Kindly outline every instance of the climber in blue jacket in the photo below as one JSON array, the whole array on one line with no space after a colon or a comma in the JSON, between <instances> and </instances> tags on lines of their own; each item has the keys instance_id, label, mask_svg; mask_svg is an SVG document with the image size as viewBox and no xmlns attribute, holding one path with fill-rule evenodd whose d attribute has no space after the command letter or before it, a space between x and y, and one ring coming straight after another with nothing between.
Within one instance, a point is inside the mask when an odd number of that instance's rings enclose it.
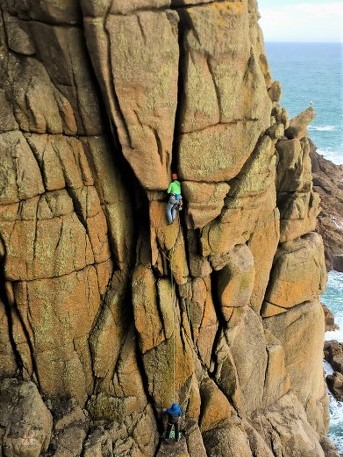
<instances>
[{"instance_id":1,"label":"climber in blue jacket","mask_svg":"<svg viewBox=\"0 0 343 457\"><path fill-rule=\"evenodd\" d=\"M181 416L182 412L181 408L180 407L177 403L173 403L171 407L167 409L166 409L165 413L167 414L168 419L168 423L166 435L166 439L169 439L173 427L174 425L175 435L175 441L178 441L180 437L179 430L179 420Z\"/></svg>"}]
</instances>

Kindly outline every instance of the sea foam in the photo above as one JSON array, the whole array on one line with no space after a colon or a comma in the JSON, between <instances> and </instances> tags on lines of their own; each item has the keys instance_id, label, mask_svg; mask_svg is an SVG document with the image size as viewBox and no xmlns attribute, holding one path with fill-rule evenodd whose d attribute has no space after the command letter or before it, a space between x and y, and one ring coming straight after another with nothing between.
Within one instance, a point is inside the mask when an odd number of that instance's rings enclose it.
<instances>
[{"instance_id":1,"label":"sea foam","mask_svg":"<svg viewBox=\"0 0 343 457\"><path fill-rule=\"evenodd\" d=\"M318 148L317 151L320 155L322 155L328 160L329 160L338 165L342 165L343 163L343 156L342 152L333 149L333 148L328 147L326 148Z\"/></svg>"},{"instance_id":2,"label":"sea foam","mask_svg":"<svg viewBox=\"0 0 343 457\"><path fill-rule=\"evenodd\" d=\"M334 131L336 130L336 126L332 125L326 125L322 126L309 126L309 130L319 131L323 132L328 131Z\"/></svg>"},{"instance_id":3,"label":"sea foam","mask_svg":"<svg viewBox=\"0 0 343 457\"><path fill-rule=\"evenodd\" d=\"M321 297L321 299L326 306L333 312L335 323L340 327L339 330L331 331L325 333L325 340L335 340L343 342L343 273L334 271L330 271L328 277L328 284L325 292ZM329 431L329 436L339 451L341 456L343 453L343 402L338 401L329 393L330 424ZM332 374L334 370L328 362L324 361L325 375Z\"/></svg>"},{"instance_id":4,"label":"sea foam","mask_svg":"<svg viewBox=\"0 0 343 457\"><path fill-rule=\"evenodd\" d=\"M332 440L339 450L343 450L343 423L342 419L343 415L343 402L337 401L330 393L329 398L330 420L329 436L331 440Z\"/></svg>"},{"instance_id":5,"label":"sea foam","mask_svg":"<svg viewBox=\"0 0 343 457\"><path fill-rule=\"evenodd\" d=\"M334 331L329 331L325 332L325 340L335 340L339 342L343 343L343 311L341 312L335 313L334 319L335 323L335 324L340 328Z\"/></svg>"},{"instance_id":6,"label":"sea foam","mask_svg":"<svg viewBox=\"0 0 343 457\"><path fill-rule=\"evenodd\" d=\"M330 271L328 277L328 281L327 286L325 292L321 297L321 301L329 308L334 315L334 319L335 323L339 326L339 330L331 331L325 333L325 339L330 340L334 339L340 342L343 342L343 273L335 271Z\"/></svg>"}]
</instances>

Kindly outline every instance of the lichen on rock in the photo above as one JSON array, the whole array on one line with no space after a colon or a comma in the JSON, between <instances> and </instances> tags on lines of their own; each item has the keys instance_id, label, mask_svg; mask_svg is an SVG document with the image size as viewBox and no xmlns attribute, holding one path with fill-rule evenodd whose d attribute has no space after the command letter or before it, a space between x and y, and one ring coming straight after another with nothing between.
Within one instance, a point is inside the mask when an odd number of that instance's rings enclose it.
<instances>
[{"instance_id":1,"label":"lichen on rock","mask_svg":"<svg viewBox=\"0 0 343 457\"><path fill-rule=\"evenodd\" d=\"M6 456L104 457L110 455L138 457L173 455L189 457L222 456L322 456L330 446L327 441L328 411L322 368L324 318L318 297L325 287L326 277L322 239L314 231L319 208L318 190L322 181L313 186L307 125L315 113L310 109L291 120L280 105L281 83L272 80L264 48L256 0L91 0L20 2L0 0L0 261L0 410L0 454ZM181 441L173 448L162 443L164 409L177 401L183 409ZM173 170L179 174L185 206L171 226L166 223L166 190Z\"/></svg>"}]
</instances>

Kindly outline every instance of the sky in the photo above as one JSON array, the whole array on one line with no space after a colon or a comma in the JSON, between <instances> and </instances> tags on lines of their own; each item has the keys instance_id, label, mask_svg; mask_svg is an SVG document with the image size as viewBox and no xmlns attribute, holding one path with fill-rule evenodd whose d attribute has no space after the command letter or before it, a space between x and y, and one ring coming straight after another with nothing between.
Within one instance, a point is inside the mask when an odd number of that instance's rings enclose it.
<instances>
[{"instance_id":1,"label":"sky","mask_svg":"<svg viewBox=\"0 0 343 457\"><path fill-rule=\"evenodd\" d=\"M343 41L343 0L338 1L324 0L258 0L259 11L262 17L259 22L264 34L265 41L291 41L314 42L334 42Z\"/></svg>"}]
</instances>

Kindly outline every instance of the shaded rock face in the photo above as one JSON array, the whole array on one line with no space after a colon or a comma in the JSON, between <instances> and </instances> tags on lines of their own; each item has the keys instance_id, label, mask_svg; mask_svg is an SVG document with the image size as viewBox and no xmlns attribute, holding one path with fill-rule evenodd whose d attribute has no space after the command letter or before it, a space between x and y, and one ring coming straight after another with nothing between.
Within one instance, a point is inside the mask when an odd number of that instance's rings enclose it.
<instances>
[{"instance_id":1,"label":"shaded rock face","mask_svg":"<svg viewBox=\"0 0 343 457\"><path fill-rule=\"evenodd\" d=\"M326 341L324 347L324 356L326 361L330 363L334 371L333 373L326 376L326 381L328 386L330 390L337 400L343 401L343 344L334 340Z\"/></svg>"},{"instance_id":2,"label":"shaded rock face","mask_svg":"<svg viewBox=\"0 0 343 457\"><path fill-rule=\"evenodd\" d=\"M333 331L339 328L337 324L335 324L334 320L334 316L332 312L323 304L322 305L324 311L325 319L325 332L328 331Z\"/></svg>"},{"instance_id":3,"label":"shaded rock face","mask_svg":"<svg viewBox=\"0 0 343 457\"><path fill-rule=\"evenodd\" d=\"M313 179L314 188L321 198L321 211L318 217L318 221L317 230L323 238L325 249L326 264L328 269L334 269L338 271L343 271L343 166L334 164L316 152L316 146L310 141Z\"/></svg>"},{"instance_id":4,"label":"shaded rock face","mask_svg":"<svg viewBox=\"0 0 343 457\"><path fill-rule=\"evenodd\" d=\"M321 365L324 327L324 315L318 299L326 280L322 238L314 232L320 200L313 190L306 125L315 114L309 109L290 122L279 104L281 85L271 80L255 1L131 0L17 2L0 0L2 26L0 30L0 246L1 270L0 319L0 384L6 414L0 428L0 451L4 456L39 455L101 457L111 455L141 457L172 455L159 442L161 411L177 400L184 411L182 442L172 451L179 456L324 456L330 447L325 438L328 422L327 401ZM165 192L172 169L179 173L186 204L173 225L168 226L165 215ZM16 405L21 429L12 424L9 410ZM28 403L35 406L22 423Z\"/></svg>"}]
</instances>

